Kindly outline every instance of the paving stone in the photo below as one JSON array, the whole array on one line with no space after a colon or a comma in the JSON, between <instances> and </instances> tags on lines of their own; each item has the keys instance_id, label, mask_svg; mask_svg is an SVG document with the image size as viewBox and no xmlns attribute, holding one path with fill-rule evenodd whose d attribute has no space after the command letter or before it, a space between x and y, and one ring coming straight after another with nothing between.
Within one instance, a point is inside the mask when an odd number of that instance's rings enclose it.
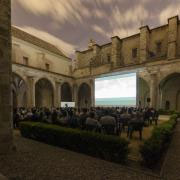
<instances>
[{"instance_id":1,"label":"paving stone","mask_svg":"<svg viewBox=\"0 0 180 180\"><path fill-rule=\"evenodd\" d=\"M167 153L166 156L161 172L162 177L164 177L164 179L171 180L180 180L180 140L179 142L180 136L180 123L179 121L174 132L173 138Z\"/></svg>"},{"instance_id":2,"label":"paving stone","mask_svg":"<svg viewBox=\"0 0 180 180\"><path fill-rule=\"evenodd\" d=\"M17 152L9 154L8 156L0 156L0 168L2 172L6 176L11 179L26 180L57 180L61 179L72 180L114 180L119 179L126 180L157 180L162 179L157 176L153 174L136 170L128 167L95 158L85 155L66 150L60 148L45 144L18 136L19 137L15 137L16 147L17 145Z\"/></svg>"}]
</instances>

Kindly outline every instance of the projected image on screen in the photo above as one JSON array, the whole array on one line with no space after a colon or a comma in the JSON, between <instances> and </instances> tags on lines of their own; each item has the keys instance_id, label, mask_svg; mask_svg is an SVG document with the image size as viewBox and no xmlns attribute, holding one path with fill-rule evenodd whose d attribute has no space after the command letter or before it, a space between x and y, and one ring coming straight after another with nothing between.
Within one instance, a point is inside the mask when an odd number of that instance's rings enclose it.
<instances>
[{"instance_id":1,"label":"projected image on screen","mask_svg":"<svg viewBox=\"0 0 180 180\"><path fill-rule=\"evenodd\" d=\"M129 74L125 74L121 75L111 76L100 78L95 79L95 102L96 106L135 106L136 104L136 73L131 73Z\"/></svg>"}]
</instances>

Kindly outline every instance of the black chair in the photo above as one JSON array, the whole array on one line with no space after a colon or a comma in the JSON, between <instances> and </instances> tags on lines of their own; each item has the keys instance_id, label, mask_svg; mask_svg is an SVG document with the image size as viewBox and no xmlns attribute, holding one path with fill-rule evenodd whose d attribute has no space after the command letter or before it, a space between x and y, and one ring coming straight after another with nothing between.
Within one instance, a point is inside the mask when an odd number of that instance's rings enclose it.
<instances>
[{"instance_id":1,"label":"black chair","mask_svg":"<svg viewBox=\"0 0 180 180\"><path fill-rule=\"evenodd\" d=\"M131 140L133 132L135 131L139 131L139 137L141 141L142 139L142 134L144 123L143 121L131 121L130 123L129 121L127 136L127 138L128 136Z\"/></svg>"},{"instance_id":2,"label":"black chair","mask_svg":"<svg viewBox=\"0 0 180 180\"><path fill-rule=\"evenodd\" d=\"M155 123L156 126L158 124L159 114L158 112L155 112L153 119L153 120Z\"/></svg>"},{"instance_id":3,"label":"black chair","mask_svg":"<svg viewBox=\"0 0 180 180\"><path fill-rule=\"evenodd\" d=\"M97 131L97 127L94 125L90 125L86 124L85 126L85 130L90 131L98 132Z\"/></svg>"},{"instance_id":4,"label":"black chair","mask_svg":"<svg viewBox=\"0 0 180 180\"><path fill-rule=\"evenodd\" d=\"M124 118L119 118L119 120L120 132L123 131L125 131L126 127L128 127L128 126L130 119L131 118L126 118L122 117Z\"/></svg>"},{"instance_id":5,"label":"black chair","mask_svg":"<svg viewBox=\"0 0 180 180\"><path fill-rule=\"evenodd\" d=\"M116 130L115 125L105 124L103 126L102 124L102 129L105 134L112 135L117 135L117 134Z\"/></svg>"}]
</instances>

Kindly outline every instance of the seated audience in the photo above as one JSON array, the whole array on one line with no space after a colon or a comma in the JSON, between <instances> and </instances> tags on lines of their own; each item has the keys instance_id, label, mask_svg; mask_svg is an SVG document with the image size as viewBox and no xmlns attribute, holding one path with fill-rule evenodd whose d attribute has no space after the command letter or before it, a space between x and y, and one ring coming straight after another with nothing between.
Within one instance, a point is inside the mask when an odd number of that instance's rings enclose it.
<instances>
[{"instance_id":1,"label":"seated audience","mask_svg":"<svg viewBox=\"0 0 180 180\"><path fill-rule=\"evenodd\" d=\"M77 128L89 130L93 130L97 132L103 132L107 134L119 134L123 129L125 132L126 128L128 137L132 138L133 131L139 131L140 135L140 139L142 138L142 134L143 126L148 123L149 126L153 121L157 126L158 116L159 116L158 111L152 108L120 107L94 107L89 109L85 108L80 109L72 108L51 108L51 109L43 107L42 108L35 107L31 109L21 108L23 107L14 109L13 114L13 128L19 128L19 122L24 120L28 121L45 122L43 123L55 124L59 125L73 128Z\"/></svg>"},{"instance_id":2,"label":"seated audience","mask_svg":"<svg viewBox=\"0 0 180 180\"><path fill-rule=\"evenodd\" d=\"M60 125L67 126L68 124L68 119L67 112L64 110L61 111L62 115L59 119L58 122Z\"/></svg>"},{"instance_id":3,"label":"seated audience","mask_svg":"<svg viewBox=\"0 0 180 180\"><path fill-rule=\"evenodd\" d=\"M86 129L98 131L100 130L101 125L98 121L98 120L95 119L95 114L92 110L89 115L89 117L87 117L85 124L86 125Z\"/></svg>"},{"instance_id":4,"label":"seated audience","mask_svg":"<svg viewBox=\"0 0 180 180\"><path fill-rule=\"evenodd\" d=\"M83 107L82 112L79 116L79 124L81 129L84 129L85 127L85 123L88 116L87 111L87 110L88 109L84 108Z\"/></svg>"}]
</instances>

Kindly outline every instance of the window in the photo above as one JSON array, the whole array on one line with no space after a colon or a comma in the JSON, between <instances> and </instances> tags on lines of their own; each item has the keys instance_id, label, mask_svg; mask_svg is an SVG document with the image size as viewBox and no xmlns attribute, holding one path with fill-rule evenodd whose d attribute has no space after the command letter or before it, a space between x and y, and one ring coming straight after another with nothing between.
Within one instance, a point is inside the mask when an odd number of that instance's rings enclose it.
<instances>
[{"instance_id":1,"label":"window","mask_svg":"<svg viewBox=\"0 0 180 180\"><path fill-rule=\"evenodd\" d=\"M157 42L156 45L156 53L159 54L161 53L162 46L162 42Z\"/></svg>"},{"instance_id":2,"label":"window","mask_svg":"<svg viewBox=\"0 0 180 180\"><path fill-rule=\"evenodd\" d=\"M166 101L165 104L165 109L168 110L170 109L170 101Z\"/></svg>"},{"instance_id":3,"label":"window","mask_svg":"<svg viewBox=\"0 0 180 180\"><path fill-rule=\"evenodd\" d=\"M47 62L45 65L46 70L50 71L49 70L50 65L48 63Z\"/></svg>"},{"instance_id":4,"label":"window","mask_svg":"<svg viewBox=\"0 0 180 180\"><path fill-rule=\"evenodd\" d=\"M110 54L107 54L107 61L108 63L111 62L111 58Z\"/></svg>"},{"instance_id":5,"label":"window","mask_svg":"<svg viewBox=\"0 0 180 180\"><path fill-rule=\"evenodd\" d=\"M132 57L135 58L137 57L137 48L133 48L132 51Z\"/></svg>"},{"instance_id":6,"label":"window","mask_svg":"<svg viewBox=\"0 0 180 180\"><path fill-rule=\"evenodd\" d=\"M23 55L23 64L28 66L28 59L29 61L28 57L24 57Z\"/></svg>"}]
</instances>

